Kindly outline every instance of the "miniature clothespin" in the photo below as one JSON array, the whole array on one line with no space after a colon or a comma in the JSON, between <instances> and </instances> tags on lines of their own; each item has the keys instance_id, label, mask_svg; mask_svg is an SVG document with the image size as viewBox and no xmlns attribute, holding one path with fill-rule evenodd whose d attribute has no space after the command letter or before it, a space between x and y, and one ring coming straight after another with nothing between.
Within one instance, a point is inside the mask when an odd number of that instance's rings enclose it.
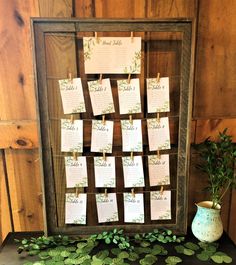
<instances>
[{"instance_id":1,"label":"miniature clothespin","mask_svg":"<svg viewBox=\"0 0 236 265\"><path fill-rule=\"evenodd\" d=\"M99 84L102 85L102 74L100 74L99 79Z\"/></svg>"},{"instance_id":2,"label":"miniature clothespin","mask_svg":"<svg viewBox=\"0 0 236 265\"><path fill-rule=\"evenodd\" d=\"M134 160L133 151L131 151L130 157L132 161Z\"/></svg>"},{"instance_id":3,"label":"miniature clothespin","mask_svg":"<svg viewBox=\"0 0 236 265\"><path fill-rule=\"evenodd\" d=\"M156 80L158 84L160 81L160 73L157 73L157 77Z\"/></svg>"},{"instance_id":4,"label":"miniature clothespin","mask_svg":"<svg viewBox=\"0 0 236 265\"><path fill-rule=\"evenodd\" d=\"M73 154L73 159L76 160L77 160L77 152L74 151Z\"/></svg>"},{"instance_id":5,"label":"miniature clothespin","mask_svg":"<svg viewBox=\"0 0 236 265\"><path fill-rule=\"evenodd\" d=\"M68 74L68 78L71 83L73 82L72 73L70 71Z\"/></svg>"},{"instance_id":6,"label":"miniature clothespin","mask_svg":"<svg viewBox=\"0 0 236 265\"><path fill-rule=\"evenodd\" d=\"M157 122L160 123L160 115L158 111L157 114Z\"/></svg>"},{"instance_id":7,"label":"miniature clothespin","mask_svg":"<svg viewBox=\"0 0 236 265\"><path fill-rule=\"evenodd\" d=\"M105 119L105 115L102 115L102 122L104 126L106 123Z\"/></svg>"},{"instance_id":8,"label":"miniature clothespin","mask_svg":"<svg viewBox=\"0 0 236 265\"><path fill-rule=\"evenodd\" d=\"M157 158L160 159L161 159L161 155L159 150L157 150Z\"/></svg>"},{"instance_id":9,"label":"miniature clothespin","mask_svg":"<svg viewBox=\"0 0 236 265\"><path fill-rule=\"evenodd\" d=\"M132 197L135 198L135 194L134 189L133 187L131 190Z\"/></svg>"},{"instance_id":10,"label":"miniature clothespin","mask_svg":"<svg viewBox=\"0 0 236 265\"><path fill-rule=\"evenodd\" d=\"M105 190L104 195L106 199L108 196L106 187Z\"/></svg>"},{"instance_id":11,"label":"miniature clothespin","mask_svg":"<svg viewBox=\"0 0 236 265\"><path fill-rule=\"evenodd\" d=\"M133 122L132 115L129 115L129 121L132 126L133 124Z\"/></svg>"},{"instance_id":12,"label":"miniature clothespin","mask_svg":"<svg viewBox=\"0 0 236 265\"><path fill-rule=\"evenodd\" d=\"M131 74L128 75L128 81L127 79L128 84L130 84L131 78Z\"/></svg>"},{"instance_id":13,"label":"miniature clothespin","mask_svg":"<svg viewBox=\"0 0 236 265\"><path fill-rule=\"evenodd\" d=\"M75 193L76 197L79 197L79 189L80 188L76 187L76 192Z\"/></svg>"},{"instance_id":14,"label":"miniature clothespin","mask_svg":"<svg viewBox=\"0 0 236 265\"><path fill-rule=\"evenodd\" d=\"M74 122L74 116L75 115L71 114L70 121L73 125Z\"/></svg>"},{"instance_id":15,"label":"miniature clothespin","mask_svg":"<svg viewBox=\"0 0 236 265\"><path fill-rule=\"evenodd\" d=\"M131 42L133 42L134 34L133 30L132 32L131 30Z\"/></svg>"},{"instance_id":16,"label":"miniature clothespin","mask_svg":"<svg viewBox=\"0 0 236 265\"><path fill-rule=\"evenodd\" d=\"M99 43L98 33L96 31L95 33L95 38L97 43Z\"/></svg>"},{"instance_id":17,"label":"miniature clothespin","mask_svg":"<svg viewBox=\"0 0 236 265\"><path fill-rule=\"evenodd\" d=\"M164 187L162 186L161 185L160 194L162 196L164 191Z\"/></svg>"},{"instance_id":18,"label":"miniature clothespin","mask_svg":"<svg viewBox=\"0 0 236 265\"><path fill-rule=\"evenodd\" d=\"M104 150L103 153L103 160L106 161L106 155Z\"/></svg>"}]
</instances>

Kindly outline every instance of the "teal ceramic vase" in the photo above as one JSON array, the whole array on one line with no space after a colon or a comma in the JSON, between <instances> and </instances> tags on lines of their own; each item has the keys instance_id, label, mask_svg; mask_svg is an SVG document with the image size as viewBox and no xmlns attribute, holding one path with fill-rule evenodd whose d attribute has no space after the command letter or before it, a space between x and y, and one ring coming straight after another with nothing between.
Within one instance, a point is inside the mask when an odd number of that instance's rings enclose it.
<instances>
[{"instance_id":1,"label":"teal ceramic vase","mask_svg":"<svg viewBox=\"0 0 236 265\"><path fill-rule=\"evenodd\" d=\"M204 201L197 204L196 203L197 208L197 212L193 220L191 228L194 235L197 239L203 242L213 242L219 239L221 236L223 232L223 228L222 221L220 215L220 205L217 205L217 209L215 209L211 208L213 203L211 202L213 201Z\"/></svg>"}]
</instances>

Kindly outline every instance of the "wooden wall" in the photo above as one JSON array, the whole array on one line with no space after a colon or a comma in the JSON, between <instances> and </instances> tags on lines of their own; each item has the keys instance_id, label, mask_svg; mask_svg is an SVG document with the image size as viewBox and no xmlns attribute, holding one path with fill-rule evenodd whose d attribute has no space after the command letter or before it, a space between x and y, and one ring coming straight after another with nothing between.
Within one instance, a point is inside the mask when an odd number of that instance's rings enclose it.
<instances>
[{"instance_id":1,"label":"wooden wall","mask_svg":"<svg viewBox=\"0 0 236 265\"><path fill-rule=\"evenodd\" d=\"M9 231L27 231L43 229L42 199L40 179L37 126L33 68L32 45L30 31L30 17L66 17L129 18L152 18L191 17L197 20L197 40L195 79L193 106L192 139L193 143L199 143L210 135L215 136L227 126L236 143L236 110L235 106L236 96L236 55L235 51L236 43L236 1L232 0L127 0L23 0L10 0L0 2L0 92L0 196L0 243ZM204 182L195 166L199 160L198 154L192 151L191 156L189 196L189 223L194 213L194 202L207 197L202 191ZM236 243L236 231L235 226L236 214L233 210L236 205L236 192L226 195L222 213L225 228Z\"/></svg>"}]
</instances>

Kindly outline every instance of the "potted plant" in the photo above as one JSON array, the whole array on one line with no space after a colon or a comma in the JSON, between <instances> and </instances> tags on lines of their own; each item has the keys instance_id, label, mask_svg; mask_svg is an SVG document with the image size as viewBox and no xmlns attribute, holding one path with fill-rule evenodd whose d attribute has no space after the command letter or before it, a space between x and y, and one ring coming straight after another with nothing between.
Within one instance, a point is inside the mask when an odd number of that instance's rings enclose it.
<instances>
[{"instance_id":1,"label":"potted plant","mask_svg":"<svg viewBox=\"0 0 236 265\"><path fill-rule=\"evenodd\" d=\"M234 171L234 167L236 155L236 146L232 142L232 136L227 135L227 128L224 131L219 133L217 141L213 141L208 138L202 143L199 145L200 155L203 161L199 168L208 176L208 185L206 188L210 195L210 201L204 201L197 204L197 212L192 223L192 229L193 233L199 240L203 241L212 242L218 240L221 236L223 232L223 225L220 216L220 212L222 200L227 191L231 188L234 188L236 184L236 176Z\"/></svg>"}]
</instances>

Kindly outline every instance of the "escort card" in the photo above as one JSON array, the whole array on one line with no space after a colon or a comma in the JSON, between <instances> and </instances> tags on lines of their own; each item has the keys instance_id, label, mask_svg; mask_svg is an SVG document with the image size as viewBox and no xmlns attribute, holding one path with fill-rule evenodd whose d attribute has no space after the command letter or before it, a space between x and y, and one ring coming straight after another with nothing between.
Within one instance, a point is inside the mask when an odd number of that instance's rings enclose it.
<instances>
[{"instance_id":1,"label":"escort card","mask_svg":"<svg viewBox=\"0 0 236 265\"><path fill-rule=\"evenodd\" d=\"M66 156L68 157L65 157L65 161L66 181L66 186L67 188L80 187L87 187L88 185L87 168L86 157L81 157L83 156L77 157L76 161L73 157L69 156Z\"/></svg>"},{"instance_id":2,"label":"escort card","mask_svg":"<svg viewBox=\"0 0 236 265\"><path fill-rule=\"evenodd\" d=\"M78 198L74 193L66 193L65 206L65 223L68 224L86 224L86 214L87 198L87 194L79 194Z\"/></svg>"},{"instance_id":3,"label":"escort card","mask_svg":"<svg viewBox=\"0 0 236 265\"><path fill-rule=\"evenodd\" d=\"M119 221L118 215L118 211L116 194L114 193L107 193L107 197L105 194L96 194L96 202L97 206L98 222L101 223L108 222L112 222Z\"/></svg>"},{"instance_id":4,"label":"escort card","mask_svg":"<svg viewBox=\"0 0 236 265\"><path fill-rule=\"evenodd\" d=\"M77 113L86 112L84 98L82 85L81 80L80 78L75 78L71 80L67 79L61 80L59 80L59 84L62 101L63 108L64 112L64 114Z\"/></svg>"},{"instance_id":5,"label":"escort card","mask_svg":"<svg viewBox=\"0 0 236 265\"><path fill-rule=\"evenodd\" d=\"M92 120L92 128L91 147L91 152L99 152L112 153L113 133L114 122L112 121L106 121L104 125L101 120Z\"/></svg>"},{"instance_id":6,"label":"escort card","mask_svg":"<svg viewBox=\"0 0 236 265\"><path fill-rule=\"evenodd\" d=\"M124 202L124 222L139 223L144 223L144 211L143 194L135 194L135 196L132 195L132 193L125 193L123 194Z\"/></svg>"},{"instance_id":7,"label":"escort card","mask_svg":"<svg viewBox=\"0 0 236 265\"><path fill-rule=\"evenodd\" d=\"M147 119L148 136L149 148L150 151L162 150L166 149L170 149L170 139L169 122L168 117L164 117L159 119L161 120L159 122L156 118L152 119Z\"/></svg>"},{"instance_id":8,"label":"escort card","mask_svg":"<svg viewBox=\"0 0 236 265\"><path fill-rule=\"evenodd\" d=\"M61 151L64 152L77 152L82 153L83 151L83 121L81 120L74 120L73 124L69 119L62 119L61 122Z\"/></svg>"},{"instance_id":9,"label":"escort card","mask_svg":"<svg viewBox=\"0 0 236 265\"><path fill-rule=\"evenodd\" d=\"M85 74L94 74L99 73L103 74L116 73L134 73L139 74L141 71L141 37L98 37L100 38L92 37L84 37L83 40L84 57L85 67Z\"/></svg>"},{"instance_id":10,"label":"escort card","mask_svg":"<svg viewBox=\"0 0 236 265\"><path fill-rule=\"evenodd\" d=\"M139 79L138 78L134 79L131 79L129 84L127 80L117 80L118 88L119 106L120 110L120 114L124 114L141 113L141 107L140 88Z\"/></svg>"},{"instance_id":11,"label":"escort card","mask_svg":"<svg viewBox=\"0 0 236 265\"><path fill-rule=\"evenodd\" d=\"M94 116L104 114L111 113L115 112L114 105L111 88L110 81L110 79L101 79L101 85L99 80L93 81L88 82L88 87L92 105L93 112Z\"/></svg>"},{"instance_id":12,"label":"escort card","mask_svg":"<svg viewBox=\"0 0 236 265\"><path fill-rule=\"evenodd\" d=\"M169 87L169 78L167 77L163 77L165 78L160 78L160 82L157 82L157 78L148 78L147 81L147 99L148 109L148 113L163 112L169 112L170 110Z\"/></svg>"},{"instance_id":13,"label":"escort card","mask_svg":"<svg viewBox=\"0 0 236 265\"><path fill-rule=\"evenodd\" d=\"M95 187L114 187L116 186L115 167L115 157L110 157L110 156L105 159L102 157L94 157L94 161L95 179Z\"/></svg>"},{"instance_id":14,"label":"escort card","mask_svg":"<svg viewBox=\"0 0 236 265\"><path fill-rule=\"evenodd\" d=\"M160 194L160 191L152 191L150 192L151 202L151 220L167 220L171 219L171 191L169 190L167 190Z\"/></svg>"},{"instance_id":15,"label":"escort card","mask_svg":"<svg viewBox=\"0 0 236 265\"><path fill-rule=\"evenodd\" d=\"M130 157L122 157L122 161L124 178L124 185L126 188L129 187L143 187L145 186L144 179L143 165L142 158L141 156L134 156L133 159Z\"/></svg>"},{"instance_id":16,"label":"escort card","mask_svg":"<svg viewBox=\"0 0 236 265\"><path fill-rule=\"evenodd\" d=\"M141 152L143 151L142 136L142 129L141 120L133 120L131 125L129 120L121 120L122 138L122 148L123 152L127 152L132 151L137 152Z\"/></svg>"},{"instance_id":17,"label":"escort card","mask_svg":"<svg viewBox=\"0 0 236 265\"><path fill-rule=\"evenodd\" d=\"M157 156L158 155L152 155L148 156L148 164L149 176L150 186L165 185L169 185L170 183L169 156L168 154L163 154L165 155L161 155L159 159Z\"/></svg>"}]
</instances>

